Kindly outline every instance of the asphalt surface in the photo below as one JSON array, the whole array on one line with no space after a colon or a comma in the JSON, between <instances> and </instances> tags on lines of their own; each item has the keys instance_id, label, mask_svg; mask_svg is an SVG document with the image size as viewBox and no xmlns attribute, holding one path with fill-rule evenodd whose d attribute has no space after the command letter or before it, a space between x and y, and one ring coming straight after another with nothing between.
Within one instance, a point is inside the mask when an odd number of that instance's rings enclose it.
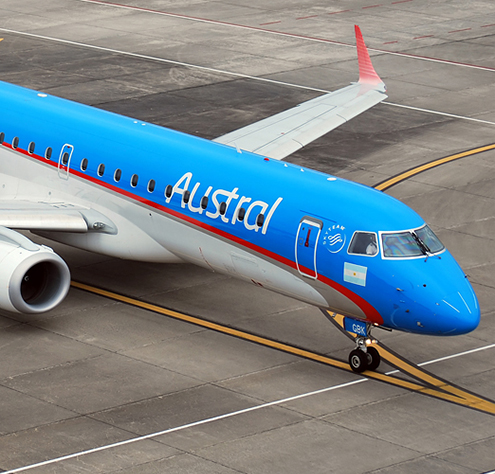
<instances>
[{"instance_id":1,"label":"asphalt surface","mask_svg":"<svg viewBox=\"0 0 495 474\"><path fill-rule=\"evenodd\" d=\"M278 351L73 288L63 305L43 316L0 315L0 468L6 471L47 461L46 465L26 469L32 473L198 473L480 473L495 469L495 417ZM0 11L0 79L211 139L358 79L352 25L360 24L376 69L388 86L388 100L295 154L287 160L370 185L437 158L495 142L495 4L491 2L404 0L378 4L365 0L322 2L316 0L268 1L135 0L118 2L134 9L79 0L1 0ZM481 350L431 364L427 369L446 380L486 397L495 398L495 316L495 154L494 150L429 170L386 191L414 208L430 223L470 277L481 303L481 326L469 335L450 338L419 337L398 332L374 334L394 350L417 364L477 349ZM51 244L69 264L74 279L345 360L353 345L313 307L190 265L162 265L123 261Z\"/></svg>"}]
</instances>

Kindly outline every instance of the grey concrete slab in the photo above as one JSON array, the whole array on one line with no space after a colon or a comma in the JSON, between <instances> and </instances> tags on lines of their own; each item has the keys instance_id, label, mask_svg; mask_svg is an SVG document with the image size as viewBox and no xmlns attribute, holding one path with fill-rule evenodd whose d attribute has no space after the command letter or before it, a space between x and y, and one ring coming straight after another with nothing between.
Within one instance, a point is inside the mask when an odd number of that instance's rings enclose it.
<instances>
[{"instance_id":1,"label":"grey concrete slab","mask_svg":"<svg viewBox=\"0 0 495 474\"><path fill-rule=\"evenodd\" d=\"M41 400L36 396L30 396L4 386L0 384L1 415L0 436L25 430L36 427L58 422L65 419L75 418L78 414L52 403L48 403Z\"/></svg>"},{"instance_id":2,"label":"grey concrete slab","mask_svg":"<svg viewBox=\"0 0 495 474\"><path fill-rule=\"evenodd\" d=\"M101 412L93 414L93 418L108 424L143 435L162 431L206 419L247 408L256 405L258 401L248 396L234 392L212 384L204 384L204 385L179 392L152 398L146 400L120 406Z\"/></svg>"},{"instance_id":3,"label":"grey concrete slab","mask_svg":"<svg viewBox=\"0 0 495 474\"><path fill-rule=\"evenodd\" d=\"M357 473L380 467L387 463L395 463L412 458L418 454L393 442L389 443L375 438L372 444L366 442L367 435L341 427L332 423L326 423L321 420L310 420L295 425L278 429L268 433L262 433L197 451L200 456L220 463L243 472L258 473L268 473L274 470L290 474L302 472L310 467L312 473L335 473L340 472ZM299 456L291 455L295 451L300 452ZM376 452L381 452L382 456L376 456ZM352 455L359 451L359 456Z\"/></svg>"},{"instance_id":4,"label":"grey concrete slab","mask_svg":"<svg viewBox=\"0 0 495 474\"><path fill-rule=\"evenodd\" d=\"M474 470L476 472L487 472L493 469L494 464L493 455L495 444L495 438L491 438L486 440L481 441L465 446L451 450L438 456L448 462Z\"/></svg>"},{"instance_id":5,"label":"grey concrete slab","mask_svg":"<svg viewBox=\"0 0 495 474\"><path fill-rule=\"evenodd\" d=\"M200 472L206 474L237 474L239 471L228 468L218 463L207 460L199 456L188 454L180 454L175 456L159 460L155 462L150 462L130 468L125 468L119 471L122 474L158 474L165 472L172 474L185 474L195 472ZM74 472L69 470L68 472Z\"/></svg>"},{"instance_id":6,"label":"grey concrete slab","mask_svg":"<svg viewBox=\"0 0 495 474\"><path fill-rule=\"evenodd\" d=\"M1 437L2 449L0 453L0 465L3 470L21 467L27 464L37 463L49 459L111 443L115 443L129 438L132 434L104 423L85 417L76 418L17 432ZM167 448L170 455L176 452L173 448Z\"/></svg>"},{"instance_id":7,"label":"grey concrete slab","mask_svg":"<svg viewBox=\"0 0 495 474\"><path fill-rule=\"evenodd\" d=\"M30 324L110 351L125 351L142 348L199 331L195 326L144 310L139 309L120 303L113 304L109 302L101 307L102 298L79 291L79 297L81 301L94 300L94 307L84 307L77 311L75 298L70 298L71 311L65 311L56 316L38 321L33 320ZM99 305L95 304L97 299ZM77 293L78 289L72 292Z\"/></svg>"},{"instance_id":8,"label":"grey concrete slab","mask_svg":"<svg viewBox=\"0 0 495 474\"><path fill-rule=\"evenodd\" d=\"M0 335L0 380L22 374L75 361L90 359L102 355L104 351L93 346L75 341L69 338L47 331L27 325L15 325L3 329Z\"/></svg>"},{"instance_id":9,"label":"grey concrete slab","mask_svg":"<svg viewBox=\"0 0 495 474\"><path fill-rule=\"evenodd\" d=\"M125 357L111 354L48 369L3 380L3 384L18 391L34 395L39 398L80 413L90 413L110 408L116 405L121 405L183 390L199 385L201 382L190 377ZM81 399L82 391L86 395Z\"/></svg>"},{"instance_id":10,"label":"grey concrete slab","mask_svg":"<svg viewBox=\"0 0 495 474\"><path fill-rule=\"evenodd\" d=\"M427 456L413 460L397 464L385 468L372 471L370 474L387 474L391 473L396 474L413 474L425 472L435 472L449 474L474 474L480 472L458 465L458 464L439 459L435 456Z\"/></svg>"},{"instance_id":11,"label":"grey concrete slab","mask_svg":"<svg viewBox=\"0 0 495 474\"><path fill-rule=\"evenodd\" d=\"M238 393L242 393L263 401L269 402L323 389L356 380L356 375L343 371L336 370L332 368L312 361L304 360L281 366L223 381L221 386ZM333 406L329 410L337 409Z\"/></svg>"},{"instance_id":12,"label":"grey concrete slab","mask_svg":"<svg viewBox=\"0 0 495 474\"><path fill-rule=\"evenodd\" d=\"M293 356L280 352L275 353L270 349L257 347L250 342L239 340L226 335L204 331L200 331L189 335L140 348L127 350L124 355L179 373L204 382L218 382L222 380L241 376L250 373L256 373L277 366L287 364L297 359ZM196 354L202 354L200 360Z\"/></svg>"},{"instance_id":13,"label":"grey concrete slab","mask_svg":"<svg viewBox=\"0 0 495 474\"><path fill-rule=\"evenodd\" d=\"M194 452L200 449L230 442L234 439L244 438L283 427L290 426L308 419L308 417L291 409L276 407L267 407L247 413L241 414L201 425L192 427L157 437L156 440L177 449L189 452Z\"/></svg>"},{"instance_id":14,"label":"grey concrete slab","mask_svg":"<svg viewBox=\"0 0 495 474\"><path fill-rule=\"evenodd\" d=\"M101 452L92 453L78 458L74 458L59 462L55 466L51 465L44 466L31 469L30 472L36 474L61 474L98 473L117 472L121 473L126 472L154 472L149 469L154 469L158 466L175 462L176 457L183 458L182 454L176 450L172 449L168 446L152 440L146 440L117 447Z\"/></svg>"},{"instance_id":15,"label":"grey concrete slab","mask_svg":"<svg viewBox=\"0 0 495 474\"><path fill-rule=\"evenodd\" d=\"M467 444L487 438L493 437L495 428L492 417L468 409L463 407L451 406L446 409L434 409L444 402L426 397L410 394L402 397L376 403L371 411L366 407L354 408L324 417L326 421L346 428L355 433L363 434L372 432L375 439L383 440L414 451L416 453L430 454L450 449L461 444ZM428 417L417 415L428 411ZM452 426L458 427L453 431Z\"/></svg>"}]
</instances>

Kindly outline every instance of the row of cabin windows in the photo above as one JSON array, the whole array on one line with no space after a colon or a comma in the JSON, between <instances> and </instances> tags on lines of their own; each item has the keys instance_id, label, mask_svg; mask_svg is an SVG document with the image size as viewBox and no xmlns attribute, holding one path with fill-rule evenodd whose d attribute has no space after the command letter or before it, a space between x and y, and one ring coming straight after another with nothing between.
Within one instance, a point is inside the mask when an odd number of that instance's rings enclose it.
<instances>
[{"instance_id":1,"label":"row of cabin windows","mask_svg":"<svg viewBox=\"0 0 495 474\"><path fill-rule=\"evenodd\" d=\"M61 159L62 165L67 166L69 161L70 156L69 152L64 152ZM150 179L147 186L148 193L154 192L156 184L155 180ZM222 201L219 205L219 212L223 217L227 210L227 203ZM89 162L87 158L83 158L80 164L80 169L84 172L87 170ZM200 202L201 209L206 209L209 202L208 196L203 196ZM102 177L105 172L105 164L100 163L97 169L97 176ZM121 169L116 169L113 178L115 182L120 182L122 175ZM238 212L237 218L240 222L244 220L246 209L241 207ZM256 222L257 226L261 227L263 226L265 215L260 213L257 217ZM133 174L130 181L131 186L135 188L137 186L139 178L137 174ZM169 184L165 189L165 197L170 198L173 193L173 186ZM53 151L52 147L47 147L44 155L45 159L50 160L52 156ZM190 191L186 190L183 194L183 202L187 204L190 199ZM30 142L27 150L29 154L33 154L35 150L35 142ZM17 149L19 145L19 137L15 136L12 141L12 148ZM0 144L4 143L5 139L5 133L0 131Z\"/></svg>"}]
</instances>

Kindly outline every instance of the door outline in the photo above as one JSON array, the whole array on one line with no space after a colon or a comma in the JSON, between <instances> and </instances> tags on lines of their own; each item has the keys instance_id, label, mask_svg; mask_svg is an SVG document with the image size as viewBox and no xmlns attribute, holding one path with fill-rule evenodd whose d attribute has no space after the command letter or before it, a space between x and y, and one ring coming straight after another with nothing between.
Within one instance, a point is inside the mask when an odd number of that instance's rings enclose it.
<instances>
[{"instance_id":1,"label":"door outline","mask_svg":"<svg viewBox=\"0 0 495 474\"><path fill-rule=\"evenodd\" d=\"M295 245L295 253L296 267L300 274L308 278L317 279L318 275L316 261L317 249L321 232L323 225L321 221L306 216L301 219L296 236ZM316 238L314 236L316 231Z\"/></svg>"},{"instance_id":2,"label":"door outline","mask_svg":"<svg viewBox=\"0 0 495 474\"><path fill-rule=\"evenodd\" d=\"M58 165L58 174L61 179L68 180L69 176L70 168L70 163L74 149L72 145L66 143L62 148L59 156Z\"/></svg>"}]
</instances>

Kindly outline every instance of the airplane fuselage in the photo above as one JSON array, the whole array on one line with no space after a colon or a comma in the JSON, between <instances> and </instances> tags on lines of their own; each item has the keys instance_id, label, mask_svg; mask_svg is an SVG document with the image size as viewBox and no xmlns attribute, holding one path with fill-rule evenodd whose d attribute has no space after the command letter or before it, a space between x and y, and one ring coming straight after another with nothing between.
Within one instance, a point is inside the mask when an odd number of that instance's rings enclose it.
<instances>
[{"instance_id":1,"label":"airplane fuselage","mask_svg":"<svg viewBox=\"0 0 495 474\"><path fill-rule=\"evenodd\" d=\"M248 281L254 284L351 317L387 327L418 333L442 335L465 333L475 328L479 321L479 307L472 287L451 254L425 230L425 221L410 208L384 193L340 178L150 124L5 83L0 83L1 116L0 121L0 156L1 200L30 200L34 194L38 202L54 206L61 203L96 211L97 215L88 225L88 231L60 232L40 229L39 234L80 248L121 258L158 262L189 262ZM433 248L425 248L417 240L417 234L432 239Z\"/></svg>"}]
</instances>

